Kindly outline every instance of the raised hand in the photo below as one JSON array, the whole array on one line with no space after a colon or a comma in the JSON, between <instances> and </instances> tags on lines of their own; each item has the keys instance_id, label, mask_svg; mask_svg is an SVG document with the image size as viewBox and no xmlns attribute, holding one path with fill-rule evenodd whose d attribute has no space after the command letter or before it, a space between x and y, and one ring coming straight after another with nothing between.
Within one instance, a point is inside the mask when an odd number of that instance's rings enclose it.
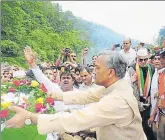
<instances>
[{"instance_id":1,"label":"raised hand","mask_svg":"<svg viewBox=\"0 0 165 140\"><path fill-rule=\"evenodd\" d=\"M32 51L30 47L28 46L26 47L25 47L24 51L24 55L27 61L30 66L33 64L35 64L35 56Z\"/></svg>"}]
</instances>

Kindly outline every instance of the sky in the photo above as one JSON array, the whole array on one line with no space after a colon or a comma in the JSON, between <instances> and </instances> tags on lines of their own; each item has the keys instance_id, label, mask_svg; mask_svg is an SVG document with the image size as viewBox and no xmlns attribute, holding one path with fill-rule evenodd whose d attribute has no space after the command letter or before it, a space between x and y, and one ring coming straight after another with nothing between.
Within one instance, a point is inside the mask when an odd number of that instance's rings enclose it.
<instances>
[{"instance_id":1,"label":"sky","mask_svg":"<svg viewBox=\"0 0 165 140\"><path fill-rule=\"evenodd\" d=\"M154 43L159 31L162 26L165 26L165 1L57 1L54 3L59 3L62 7L63 11L71 11L75 16L80 17L86 20L103 25L113 30L114 31L124 35L127 37L133 38L146 43Z\"/></svg>"}]
</instances>

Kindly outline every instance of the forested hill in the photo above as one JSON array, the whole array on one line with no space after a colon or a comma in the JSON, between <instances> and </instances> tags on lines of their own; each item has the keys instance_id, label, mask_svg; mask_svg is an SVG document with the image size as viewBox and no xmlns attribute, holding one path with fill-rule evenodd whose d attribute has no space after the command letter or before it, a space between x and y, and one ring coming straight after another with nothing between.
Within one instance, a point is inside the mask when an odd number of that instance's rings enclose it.
<instances>
[{"instance_id":1,"label":"forested hill","mask_svg":"<svg viewBox=\"0 0 165 140\"><path fill-rule=\"evenodd\" d=\"M79 20L80 24L77 25L76 23L75 28L78 29L82 29L87 31L89 35L89 38L92 43L92 46L89 52L91 56L99 52L100 50L109 49L111 48L113 44L120 44L122 45L123 40L125 37L125 36L115 32L109 28L106 27L102 25L97 24L87 21L80 19ZM132 39L132 46L135 47L139 42L138 40Z\"/></svg>"},{"instance_id":2,"label":"forested hill","mask_svg":"<svg viewBox=\"0 0 165 140\"><path fill-rule=\"evenodd\" d=\"M1 1L1 36L2 34L1 43L1 51L2 61L6 61L13 64L20 65L24 67L27 66L24 59L23 54L23 50L26 45L30 45L37 54L38 60L42 58L46 61L52 61L56 60L59 54L61 49L66 47L70 48L75 51L78 55L80 61L81 55L80 55L84 47L93 48L91 55L93 54L102 48L107 48L111 47L115 43L121 43L124 36L120 35L105 27L97 24L86 21L74 16L71 12L64 12L59 4L52 3L48 1L35 1L14 1Z\"/></svg>"},{"instance_id":3,"label":"forested hill","mask_svg":"<svg viewBox=\"0 0 165 140\"><path fill-rule=\"evenodd\" d=\"M68 12L65 12L70 20L74 21L74 28L77 30L85 31L87 35L88 34L89 39L92 44L91 45L89 53L90 54L89 57L90 57L95 54L99 52L101 48L102 49L109 49L111 48L113 44L122 44L122 42L125 37L125 36L113 31L113 30L102 25L97 24L89 21L84 20L78 17L75 17L70 11L66 11ZM138 40L132 39L132 46L135 47L139 42Z\"/></svg>"}]
</instances>

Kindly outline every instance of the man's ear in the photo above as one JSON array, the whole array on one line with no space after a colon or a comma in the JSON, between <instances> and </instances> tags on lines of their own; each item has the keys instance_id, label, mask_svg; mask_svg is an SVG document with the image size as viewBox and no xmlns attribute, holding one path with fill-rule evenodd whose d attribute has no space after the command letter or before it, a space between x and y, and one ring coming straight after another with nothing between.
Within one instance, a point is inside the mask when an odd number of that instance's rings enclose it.
<instances>
[{"instance_id":1,"label":"man's ear","mask_svg":"<svg viewBox=\"0 0 165 140\"><path fill-rule=\"evenodd\" d=\"M110 78L114 76L115 74L115 70L113 69L109 69L108 79L109 78Z\"/></svg>"}]
</instances>

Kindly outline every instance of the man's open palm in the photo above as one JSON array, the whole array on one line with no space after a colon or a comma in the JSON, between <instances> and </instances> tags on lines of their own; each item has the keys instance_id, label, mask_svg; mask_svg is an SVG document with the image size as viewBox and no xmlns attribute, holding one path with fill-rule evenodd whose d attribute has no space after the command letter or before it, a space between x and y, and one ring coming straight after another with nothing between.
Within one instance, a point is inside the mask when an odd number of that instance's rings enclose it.
<instances>
[{"instance_id":1,"label":"man's open palm","mask_svg":"<svg viewBox=\"0 0 165 140\"><path fill-rule=\"evenodd\" d=\"M25 57L29 65L30 64L35 63L35 56L32 51L30 47L25 47L24 52Z\"/></svg>"}]
</instances>

